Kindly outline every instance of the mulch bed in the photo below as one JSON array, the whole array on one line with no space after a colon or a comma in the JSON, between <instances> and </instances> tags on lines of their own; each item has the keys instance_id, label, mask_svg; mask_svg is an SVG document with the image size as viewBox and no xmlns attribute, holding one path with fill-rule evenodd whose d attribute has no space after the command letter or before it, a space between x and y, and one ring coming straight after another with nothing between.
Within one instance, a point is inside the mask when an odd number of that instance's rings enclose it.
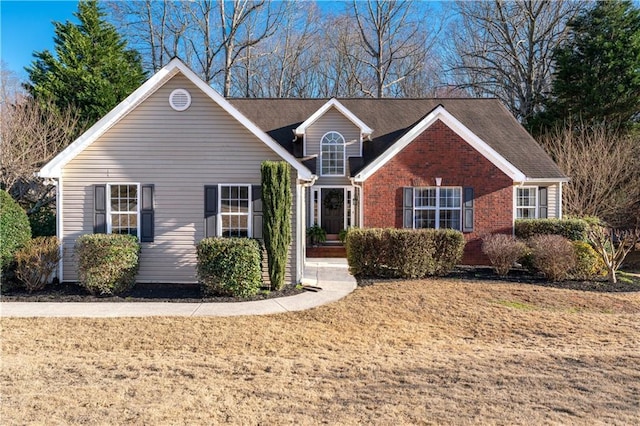
<instances>
[{"instance_id":1,"label":"mulch bed","mask_svg":"<svg viewBox=\"0 0 640 426\"><path fill-rule=\"evenodd\" d=\"M570 280L559 282L550 282L541 275L537 274L532 274L528 271L523 269L512 269L506 277L502 278L495 274L491 268L485 267L459 267L447 277L464 280L502 281L503 282L531 284L547 287L596 292L612 293L619 292L636 292L640 291L640 278L636 278L633 282L629 283L619 279L617 283L613 284L608 282L605 278L587 281L577 280Z\"/></svg>"},{"instance_id":2,"label":"mulch bed","mask_svg":"<svg viewBox=\"0 0 640 426\"><path fill-rule=\"evenodd\" d=\"M129 292L121 296L108 296L100 297L89 294L85 289L74 283L59 283L48 287L41 291L30 293L20 287L2 291L1 300L5 302L129 302L171 302L192 303L215 302L241 302L261 300L294 295L304 292L304 289L293 286L286 287L280 291L262 291L254 296L244 298L221 296L217 297L211 296L204 296L201 292L199 285L195 284L138 284Z\"/></svg>"},{"instance_id":3,"label":"mulch bed","mask_svg":"<svg viewBox=\"0 0 640 426\"><path fill-rule=\"evenodd\" d=\"M457 266L453 272L441 278L465 281L482 281L529 284L547 287L575 290L606 293L629 292L640 292L640 277L635 277L631 283L620 280L615 284L611 284L605 278L601 279L588 281L570 280L559 282L550 282L541 275L537 274L533 274L524 269L512 269L506 277L500 277L489 267L481 267ZM364 286L371 285L376 283L394 281L403 281L400 279L384 279L362 278L358 280L358 286Z\"/></svg>"},{"instance_id":4,"label":"mulch bed","mask_svg":"<svg viewBox=\"0 0 640 426\"><path fill-rule=\"evenodd\" d=\"M290 296L307 291L302 288L290 286L280 291L262 291L257 295L246 298L219 296L204 296L197 284L138 284L129 292L121 296L112 296L102 297L90 295L86 290L74 283L58 283L50 286L40 292L29 293L24 289L13 286L9 288L3 288L1 298L3 302L21 301L38 302L179 302L192 303L215 302L236 302L262 300L273 298ZM630 292L640 292L640 277L634 277L632 283L621 280L614 285L604 279L588 281L578 281L572 280L560 282L550 282L540 275L535 275L524 269L512 269L506 278L498 277L490 267L472 267L458 266L454 271L443 278L465 281L486 281L529 284L556 288L605 293ZM360 287L383 282L403 281L399 279L361 278L357 280Z\"/></svg>"}]
</instances>

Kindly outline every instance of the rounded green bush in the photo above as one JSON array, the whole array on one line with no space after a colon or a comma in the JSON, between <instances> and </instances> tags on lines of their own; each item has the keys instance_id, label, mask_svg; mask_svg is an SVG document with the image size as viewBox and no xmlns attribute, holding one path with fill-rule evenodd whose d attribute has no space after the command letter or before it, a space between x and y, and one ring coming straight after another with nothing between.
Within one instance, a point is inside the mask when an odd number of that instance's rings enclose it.
<instances>
[{"instance_id":1,"label":"rounded green bush","mask_svg":"<svg viewBox=\"0 0 640 426\"><path fill-rule=\"evenodd\" d=\"M229 296L246 297L256 294L259 290L262 283L261 261L262 257L259 243L255 240L246 238L207 238L197 243L197 273L205 294Z\"/></svg>"},{"instance_id":2,"label":"rounded green bush","mask_svg":"<svg viewBox=\"0 0 640 426\"><path fill-rule=\"evenodd\" d=\"M15 252L31 239L31 230L28 217L23 208L4 190L0 190L0 268L3 272L14 259Z\"/></svg>"},{"instance_id":3,"label":"rounded green bush","mask_svg":"<svg viewBox=\"0 0 640 426\"><path fill-rule=\"evenodd\" d=\"M91 293L95 295L107 296L121 294L129 290L134 286L139 264L140 245L136 237L128 235L110 234L87 234L77 239L75 245L75 251L78 261L78 271L79 283Z\"/></svg>"},{"instance_id":4,"label":"rounded green bush","mask_svg":"<svg viewBox=\"0 0 640 426\"><path fill-rule=\"evenodd\" d=\"M606 266L602 258L589 243L574 240L573 245L576 257L576 266L570 271L570 275L575 278L582 280L589 280L598 277L602 277L606 276L607 272Z\"/></svg>"}]
</instances>

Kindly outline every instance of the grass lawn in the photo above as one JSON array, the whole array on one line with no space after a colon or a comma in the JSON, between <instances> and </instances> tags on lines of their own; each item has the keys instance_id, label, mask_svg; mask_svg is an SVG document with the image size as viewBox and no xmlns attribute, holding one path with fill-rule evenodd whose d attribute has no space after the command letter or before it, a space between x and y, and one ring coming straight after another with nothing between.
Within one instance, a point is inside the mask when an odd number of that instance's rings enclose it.
<instances>
[{"instance_id":1,"label":"grass lawn","mask_svg":"<svg viewBox=\"0 0 640 426\"><path fill-rule=\"evenodd\" d=\"M228 422L235 424L440 424L444 423L521 424L640 424L640 293L594 293L521 284L476 281L438 280L428 281L387 282L360 288L342 301L305 312L259 317L219 318L63 319L1 319L2 333L1 401L0 420L3 424L212 424Z\"/></svg>"}]
</instances>

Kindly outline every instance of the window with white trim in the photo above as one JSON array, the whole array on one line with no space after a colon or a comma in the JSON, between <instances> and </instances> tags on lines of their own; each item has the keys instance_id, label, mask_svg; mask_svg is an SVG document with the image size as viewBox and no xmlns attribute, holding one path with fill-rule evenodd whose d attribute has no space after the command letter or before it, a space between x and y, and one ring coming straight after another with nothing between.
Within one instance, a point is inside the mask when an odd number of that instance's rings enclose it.
<instances>
[{"instance_id":1,"label":"window with white trim","mask_svg":"<svg viewBox=\"0 0 640 426\"><path fill-rule=\"evenodd\" d=\"M221 236L226 237L250 237L250 185L220 185L219 198L221 229Z\"/></svg>"},{"instance_id":2,"label":"window with white trim","mask_svg":"<svg viewBox=\"0 0 640 426\"><path fill-rule=\"evenodd\" d=\"M461 230L462 188L458 187L424 187L424 188L414 188L414 200L413 204L414 212L414 228L430 228L441 229L445 228Z\"/></svg>"},{"instance_id":3,"label":"window with white trim","mask_svg":"<svg viewBox=\"0 0 640 426\"><path fill-rule=\"evenodd\" d=\"M321 153L320 157L321 167L321 175L326 176L343 176L345 173L345 139L340 133L332 131L325 134L321 140Z\"/></svg>"},{"instance_id":4,"label":"window with white trim","mask_svg":"<svg viewBox=\"0 0 640 426\"><path fill-rule=\"evenodd\" d=\"M516 190L516 219L532 219L536 218L537 204L537 199L538 187L518 187Z\"/></svg>"},{"instance_id":5,"label":"window with white trim","mask_svg":"<svg viewBox=\"0 0 640 426\"><path fill-rule=\"evenodd\" d=\"M127 234L139 237L139 209L140 205L139 198L140 193L138 184L108 184L109 191L108 196L108 224L107 232L115 234Z\"/></svg>"}]
</instances>

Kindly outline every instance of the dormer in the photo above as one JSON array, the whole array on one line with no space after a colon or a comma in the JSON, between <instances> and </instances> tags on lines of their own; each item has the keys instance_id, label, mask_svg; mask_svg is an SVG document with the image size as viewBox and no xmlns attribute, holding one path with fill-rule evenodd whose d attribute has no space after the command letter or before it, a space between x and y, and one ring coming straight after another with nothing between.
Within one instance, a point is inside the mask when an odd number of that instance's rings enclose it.
<instances>
[{"instance_id":1,"label":"dormer","mask_svg":"<svg viewBox=\"0 0 640 426\"><path fill-rule=\"evenodd\" d=\"M362 142L370 136L373 130L336 99L332 98L324 104L294 130L296 137L302 140L304 157L317 157L316 174L321 177L331 177L348 176L348 157L362 157Z\"/></svg>"}]
</instances>

